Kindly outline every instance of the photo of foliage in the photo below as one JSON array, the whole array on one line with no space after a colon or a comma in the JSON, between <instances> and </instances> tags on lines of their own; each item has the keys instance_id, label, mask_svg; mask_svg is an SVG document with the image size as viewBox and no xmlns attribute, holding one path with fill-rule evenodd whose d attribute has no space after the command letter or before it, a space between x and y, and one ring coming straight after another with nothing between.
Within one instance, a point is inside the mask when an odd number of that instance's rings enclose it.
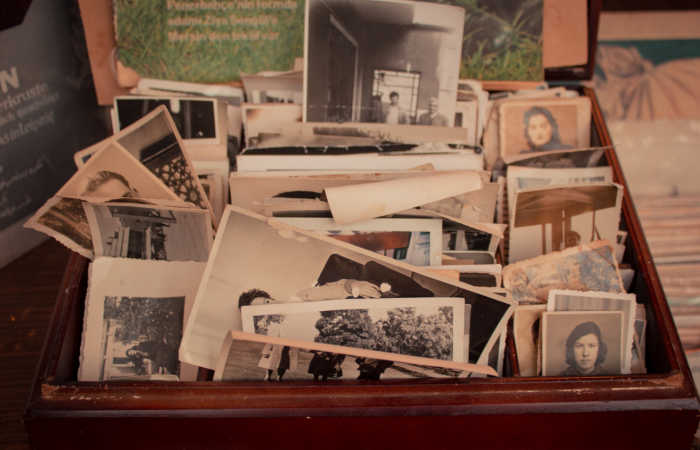
<instances>
[{"instance_id":1,"label":"photo of foliage","mask_svg":"<svg viewBox=\"0 0 700 450\"><path fill-rule=\"evenodd\" d=\"M150 0L114 0L114 10L118 58L122 64L133 69L143 77L183 81L211 83L238 80L241 72L254 73L265 70L292 70L295 58L303 56L304 24L304 0L294 0L274 3L285 4L285 8L252 7L250 1L236 0L219 1L217 8L206 8L213 2Z\"/></svg>"},{"instance_id":2,"label":"photo of foliage","mask_svg":"<svg viewBox=\"0 0 700 450\"><path fill-rule=\"evenodd\" d=\"M452 359L453 335L453 309L449 307L440 307L437 313L428 315L424 314L417 314L414 307L402 307L387 311L386 317L373 322L368 311L360 309L321 312L321 318L314 324L318 332L315 342L363 348L380 351L448 360Z\"/></svg>"}]
</instances>

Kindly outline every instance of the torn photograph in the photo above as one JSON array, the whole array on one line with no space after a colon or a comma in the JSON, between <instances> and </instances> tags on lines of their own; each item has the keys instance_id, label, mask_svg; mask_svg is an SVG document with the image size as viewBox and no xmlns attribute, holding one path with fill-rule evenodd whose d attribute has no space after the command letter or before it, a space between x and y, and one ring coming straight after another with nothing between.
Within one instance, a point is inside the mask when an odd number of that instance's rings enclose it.
<instances>
[{"instance_id":1,"label":"torn photograph","mask_svg":"<svg viewBox=\"0 0 700 450\"><path fill-rule=\"evenodd\" d=\"M519 304L528 303L546 303L549 291L553 289L563 289L583 291L596 291L616 293L624 292L622 282L614 256L614 249L609 241L596 241L591 243L540 256L505 266L502 273L504 287L512 292L512 296Z\"/></svg>"},{"instance_id":2,"label":"torn photograph","mask_svg":"<svg viewBox=\"0 0 700 450\"><path fill-rule=\"evenodd\" d=\"M585 148L590 147L590 131L591 109L590 99L586 97L580 97L573 99L532 100L532 99L503 103L499 108L499 133L500 155L507 164L513 160L512 156L518 156L557 150Z\"/></svg>"},{"instance_id":3,"label":"torn photograph","mask_svg":"<svg viewBox=\"0 0 700 450\"><path fill-rule=\"evenodd\" d=\"M620 375L622 368L623 339L622 332L622 313L618 311L608 311L606 312L545 312L542 316L542 376L560 376L564 377L575 376Z\"/></svg>"},{"instance_id":4,"label":"torn photograph","mask_svg":"<svg viewBox=\"0 0 700 450\"><path fill-rule=\"evenodd\" d=\"M89 224L83 206L83 200L53 196L25 223L24 227L33 229L52 237L68 248L84 257L94 259L94 249Z\"/></svg>"},{"instance_id":5,"label":"torn photograph","mask_svg":"<svg viewBox=\"0 0 700 450\"><path fill-rule=\"evenodd\" d=\"M413 266L311 231L306 230L229 205L224 214L190 318L186 327L180 351L181 360L203 367L214 369L225 332L243 329L238 301L242 295L253 290L265 291L261 296L286 301L306 302L310 301L353 298L383 298L458 297L471 306L470 321L469 362L476 362L483 353L487 354L507 322L512 305L512 300L492 294L487 288L474 287L435 274L421 267ZM285 274L273 277L269 274Z\"/></svg>"},{"instance_id":6,"label":"torn photograph","mask_svg":"<svg viewBox=\"0 0 700 450\"><path fill-rule=\"evenodd\" d=\"M584 292L558 289L549 291L547 306L547 312L566 311L622 311L622 333L623 339L622 370L623 374L631 373L632 352L634 341L634 330L637 305L635 294L617 294L602 292Z\"/></svg>"},{"instance_id":7,"label":"torn photograph","mask_svg":"<svg viewBox=\"0 0 700 450\"><path fill-rule=\"evenodd\" d=\"M127 260L118 258L102 257L96 259L90 266L78 375L78 381L135 380L195 381L198 369L191 365L178 362L178 351L185 322L190 312L198 284L205 267L205 263Z\"/></svg>"},{"instance_id":8,"label":"torn photograph","mask_svg":"<svg viewBox=\"0 0 700 450\"><path fill-rule=\"evenodd\" d=\"M438 219L390 218L380 218L341 226L329 218L279 217L280 221L305 229L321 232L326 235L334 238L416 266L426 266L441 264L442 232L442 221Z\"/></svg>"},{"instance_id":9,"label":"torn photograph","mask_svg":"<svg viewBox=\"0 0 700 450\"><path fill-rule=\"evenodd\" d=\"M209 216L205 210L193 208L168 208L128 203L106 203L98 204L86 203L84 207L93 237L95 257L101 256L170 261L194 261L203 262L207 261L213 238Z\"/></svg>"},{"instance_id":10,"label":"torn photograph","mask_svg":"<svg viewBox=\"0 0 700 450\"><path fill-rule=\"evenodd\" d=\"M513 329L513 333L520 376L539 376L541 369L541 335L540 331L542 314L546 311L546 305L521 305L516 307L514 312Z\"/></svg>"},{"instance_id":11,"label":"torn photograph","mask_svg":"<svg viewBox=\"0 0 700 450\"><path fill-rule=\"evenodd\" d=\"M395 0L384 1L358 0L350 2L342 0L307 0L306 8L304 62L305 122L380 122L390 124L415 124L437 126L453 126L464 24L464 9L445 5Z\"/></svg>"},{"instance_id":12,"label":"torn photograph","mask_svg":"<svg viewBox=\"0 0 700 450\"><path fill-rule=\"evenodd\" d=\"M620 222L623 191L623 186L611 183L596 183L523 189L515 193L509 238L508 262L512 263L540 255L599 240L616 241Z\"/></svg>"},{"instance_id":13,"label":"torn photograph","mask_svg":"<svg viewBox=\"0 0 700 450\"><path fill-rule=\"evenodd\" d=\"M246 148L264 147L267 140L274 138L278 138L281 134L285 125L292 123L302 122L302 106L298 104L286 104L242 104L242 110L243 128L244 132Z\"/></svg>"},{"instance_id":14,"label":"torn photograph","mask_svg":"<svg viewBox=\"0 0 700 450\"><path fill-rule=\"evenodd\" d=\"M372 380L426 378L463 378L475 373L496 376L498 372L487 366L447 360L426 358L330 344L232 331L226 336L214 373L213 381L266 381L270 382L305 381L323 382L342 379Z\"/></svg>"},{"instance_id":15,"label":"torn photograph","mask_svg":"<svg viewBox=\"0 0 700 450\"><path fill-rule=\"evenodd\" d=\"M286 303L282 300L267 298L258 290L244 292L239 299L243 332L345 346L431 358L465 362L464 331L464 301L459 298L394 298L311 301ZM255 304L262 297L267 303ZM346 287L350 290L356 287Z\"/></svg>"}]
</instances>

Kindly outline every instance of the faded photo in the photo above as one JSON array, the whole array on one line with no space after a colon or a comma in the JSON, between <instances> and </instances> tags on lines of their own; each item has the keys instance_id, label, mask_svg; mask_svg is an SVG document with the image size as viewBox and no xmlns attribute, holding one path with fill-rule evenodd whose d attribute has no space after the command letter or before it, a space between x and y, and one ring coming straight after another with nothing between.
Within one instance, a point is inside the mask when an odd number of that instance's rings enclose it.
<instances>
[{"instance_id":1,"label":"faded photo","mask_svg":"<svg viewBox=\"0 0 700 450\"><path fill-rule=\"evenodd\" d=\"M542 376L580 376L617 375L621 374L622 348L622 312L545 312L542 316Z\"/></svg>"},{"instance_id":2,"label":"faded photo","mask_svg":"<svg viewBox=\"0 0 700 450\"><path fill-rule=\"evenodd\" d=\"M331 237L413 265L422 266L441 264L441 236L442 221L438 219L422 219L400 218L395 219L381 218L345 225L339 225L331 218L279 217L279 220L302 228L321 232Z\"/></svg>"},{"instance_id":3,"label":"faded photo","mask_svg":"<svg viewBox=\"0 0 700 450\"><path fill-rule=\"evenodd\" d=\"M460 8L424 2L356 0L352 2L337 0L307 0L307 11L305 59L305 122L378 122L390 124L417 124L437 126L449 126L453 125L464 21L464 10Z\"/></svg>"},{"instance_id":4,"label":"faded photo","mask_svg":"<svg viewBox=\"0 0 700 450\"><path fill-rule=\"evenodd\" d=\"M246 148L264 146L266 142L273 138L279 137L282 132L284 125L302 121L302 106L295 104L244 104L242 108L244 132L246 141Z\"/></svg>"},{"instance_id":5,"label":"faded photo","mask_svg":"<svg viewBox=\"0 0 700 450\"><path fill-rule=\"evenodd\" d=\"M514 312L513 331L520 376L538 376L541 368L541 343L540 339L541 319L542 315L545 311L547 305L523 305L517 307Z\"/></svg>"},{"instance_id":6,"label":"faded photo","mask_svg":"<svg viewBox=\"0 0 700 450\"><path fill-rule=\"evenodd\" d=\"M93 244L87 218L83 206L83 201L77 199L56 197L52 197L24 226L39 231L53 237L67 247L85 257L92 259L94 255Z\"/></svg>"},{"instance_id":7,"label":"faded photo","mask_svg":"<svg viewBox=\"0 0 700 450\"><path fill-rule=\"evenodd\" d=\"M475 362L493 343L492 335L502 326L511 307L511 301L492 294L485 289L474 287L454 281L434 278L430 272L347 244L343 242L229 206L225 213L216 242L209 259L209 269L200 286L193 314L186 328L180 355L182 360L205 367L214 368L224 335L228 330L242 330L242 323L239 305L249 304L245 297L254 296L249 300L261 303L270 302L274 299L280 302L307 302L336 299L381 298L458 297L471 306L469 354L469 362Z\"/></svg>"},{"instance_id":8,"label":"faded photo","mask_svg":"<svg viewBox=\"0 0 700 450\"><path fill-rule=\"evenodd\" d=\"M503 283L505 288L511 290L514 299L520 303L546 303L549 291L553 289L562 289L619 293L623 292L623 288L612 246L608 241L596 241L589 244L579 246L511 264L503 268Z\"/></svg>"},{"instance_id":9,"label":"faded photo","mask_svg":"<svg viewBox=\"0 0 700 450\"><path fill-rule=\"evenodd\" d=\"M162 298L105 297L104 302L102 345L104 352L104 359L99 380L140 379L178 381L179 364L177 352L181 338L185 297Z\"/></svg>"},{"instance_id":10,"label":"faded photo","mask_svg":"<svg viewBox=\"0 0 700 450\"><path fill-rule=\"evenodd\" d=\"M610 183L595 183L525 189L516 192L514 204L510 205L511 213L508 260L511 263L599 240L616 241L619 226L623 192L622 186Z\"/></svg>"},{"instance_id":11,"label":"faded photo","mask_svg":"<svg viewBox=\"0 0 700 450\"><path fill-rule=\"evenodd\" d=\"M136 204L120 203L93 204L87 203L85 207L95 243L95 255L117 257L174 261L195 261L206 262L212 242L210 219L206 211L200 209L166 208Z\"/></svg>"},{"instance_id":12,"label":"faded photo","mask_svg":"<svg viewBox=\"0 0 700 450\"><path fill-rule=\"evenodd\" d=\"M585 97L572 99L507 102L499 106L500 151L503 159L507 162L516 157L533 153L590 147L590 100Z\"/></svg>"}]
</instances>

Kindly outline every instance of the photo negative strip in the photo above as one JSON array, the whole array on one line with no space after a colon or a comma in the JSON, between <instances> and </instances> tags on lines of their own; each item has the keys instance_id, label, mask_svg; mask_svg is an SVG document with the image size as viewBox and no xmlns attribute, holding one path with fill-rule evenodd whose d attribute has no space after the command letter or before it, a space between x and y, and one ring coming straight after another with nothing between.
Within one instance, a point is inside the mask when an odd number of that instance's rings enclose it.
<instances>
[{"instance_id":1,"label":"photo negative strip","mask_svg":"<svg viewBox=\"0 0 700 450\"><path fill-rule=\"evenodd\" d=\"M68 248L84 257L94 259L94 248L90 230L82 200L55 196L47 201L25 224L25 228L30 228L52 237Z\"/></svg>"},{"instance_id":2,"label":"photo negative strip","mask_svg":"<svg viewBox=\"0 0 700 450\"><path fill-rule=\"evenodd\" d=\"M540 375L541 367L541 335L540 331L542 314L546 311L546 305L542 304L538 305L521 305L516 307L514 312L513 331L520 376L536 376Z\"/></svg>"},{"instance_id":3,"label":"photo negative strip","mask_svg":"<svg viewBox=\"0 0 700 450\"><path fill-rule=\"evenodd\" d=\"M331 380L373 380L427 378L461 378L478 373L486 375L496 376L497 372L491 367L447 360L425 358L323 343L268 336L232 331L226 336L214 373L214 381L304 381L325 382Z\"/></svg>"},{"instance_id":4,"label":"photo negative strip","mask_svg":"<svg viewBox=\"0 0 700 450\"><path fill-rule=\"evenodd\" d=\"M513 305L511 300L492 294L488 289L475 287L434 274L423 268L407 264L314 232L306 230L229 205L226 210L186 329L180 351L181 360L207 368L214 368L218 357L224 334L230 330L242 330L239 300L243 294L252 290L265 291L261 296L286 301L303 302L345 298L458 297L471 306L469 350L469 362L476 362L482 354L489 352L506 323Z\"/></svg>"},{"instance_id":5,"label":"photo negative strip","mask_svg":"<svg viewBox=\"0 0 700 450\"><path fill-rule=\"evenodd\" d=\"M512 296L519 304L532 303L547 303L549 291L553 289L563 289L583 291L596 291L616 293L624 292L622 282L614 255L614 249L611 243L607 241L596 241L589 244L579 246L521 261L504 267L502 275L504 287L512 292Z\"/></svg>"},{"instance_id":6,"label":"photo negative strip","mask_svg":"<svg viewBox=\"0 0 700 450\"><path fill-rule=\"evenodd\" d=\"M441 264L442 231L442 223L441 219L405 218L380 218L362 222L358 222L347 225L339 225L331 218L279 217L280 221L305 229L317 231L334 238L416 266L427 266Z\"/></svg>"},{"instance_id":7,"label":"photo negative strip","mask_svg":"<svg viewBox=\"0 0 700 450\"><path fill-rule=\"evenodd\" d=\"M620 220L623 191L623 186L612 183L596 183L592 184L575 184L563 186L547 186L520 190L515 195L509 237L508 262L512 263L529 258L598 240L616 241Z\"/></svg>"},{"instance_id":8,"label":"photo negative strip","mask_svg":"<svg viewBox=\"0 0 700 450\"><path fill-rule=\"evenodd\" d=\"M86 202L84 206L92 235L96 257L103 256L152 260L175 261L188 261L207 262L213 239L210 218L206 211L194 208L157 207L157 206L118 202L95 204Z\"/></svg>"},{"instance_id":9,"label":"photo negative strip","mask_svg":"<svg viewBox=\"0 0 700 450\"><path fill-rule=\"evenodd\" d=\"M178 351L185 322L190 312L195 294L205 263L126 260L120 258L100 257L90 265L88 289L85 308L78 381L137 380L195 381L198 369L191 365L178 362Z\"/></svg>"},{"instance_id":10,"label":"photo negative strip","mask_svg":"<svg viewBox=\"0 0 700 450\"><path fill-rule=\"evenodd\" d=\"M547 312L564 311L622 311L622 323L623 348L622 359L622 374L631 373L632 352L634 343L636 308L637 304L635 294L616 294L604 292L584 292L558 289L549 291L547 306Z\"/></svg>"},{"instance_id":11,"label":"photo negative strip","mask_svg":"<svg viewBox=\"0 0 700 450\"><path fill-rule=\"evenodd\" d=\"M499 135L500 155L505 162L509 163L524 156L529 156L533 154L559 150L585 148L590 147L590 131L591 109L590 99L586 97L579 97L572 99L531 99L508 102L499 105Z\"/></svg>"},{"instance_id":12,"label":"photo negative strip","mask_svg":"<svg viewBox=\"0 0 700 450\"><path fill-rule=\"evenodd\" d=\"M244 332L367 349L430 358L465 362L464 332L465 306L463 299L451 297L434 298L409 298L351 299L285 303L269 298L269 303L241 305L242 328ZM347 286L346 290L363 289L359 286Z\"/></svg>"},{"instance_id":13,"label":"photo negative strip","mask_svg":"<svg viewBox=\"0 0 700 450\"><path fill-rule=\"evenodd\" d=\"M622 311L592 312L580 312L545 312L542 316L542 376L580 377L585 376L618 375L622 373L622 356L623 342Z\"/></svg>"},{"instance_id":14,"label":"photo negative strip","mask_svg":"<svg viewBox=\"0 0 700 450\"><path fill-rule=\"evenodd\" d=\"M464 24L464 9L424 2L356 0L352 2L341 0L307 0L306 15L304 62L305 122L378 122L390 124L416 124L438 126L453 126Z\"/></svg>"}]
</instances>

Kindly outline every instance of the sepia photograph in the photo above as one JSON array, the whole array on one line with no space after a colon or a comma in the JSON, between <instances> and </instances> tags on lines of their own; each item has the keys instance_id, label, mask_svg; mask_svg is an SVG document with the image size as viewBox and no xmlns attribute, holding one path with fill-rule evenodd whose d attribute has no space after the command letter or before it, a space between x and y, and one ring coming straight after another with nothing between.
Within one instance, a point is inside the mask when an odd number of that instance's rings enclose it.
<instances>
[{"instance_id":1,"label":"sepia photograph","mask_svg":"<svg viewBox=\"0 0 700 450\"><path fill-rule=\"evenodd\" d=\"M332 218L286 217L279 217L280 221L305 229L321 232L326 235L334 238L416 266L428 266L441 264L442 230L442 223L441 219L405 218L380 218L340 226Z\"/></svg>"},{"instance_id":2,"label":"sepia photograph","mask_svg":"<svg viewBox=\"0 0 700 450\"><path fill-rule=\"evenodd\" d=\"M113 296L104 298L103 330L101 346L104 350L103 359L99 380L139 379L179 381L179 363L177 353L181 337L184 309L184 297L160 298L120 297Z\"/></svg>"},{"instance_id":3,"label":"sepia photograph","mask_svg":"<svg viewBox=\"0 0 700 450\"><path fill-rule=\"evenodd\" d=\"M511 263L599 240L616 241L619 227L623 193L623 186L613 183L594 183L590 184L575 184L563 186L549 186L519 190L515 194L514 204L508 206L512 209L509 238L508 262Z\"/></svg>"},{"instance_id":4,"label":"sepia photograph","mask_svg":"<svg viewBox=\"0 0 700 450\"><path fill-rule=\"evenodd\" d=\"M121 258L99 257L91 265L84 317L78 381L96 381L126 379L186 381L195 381L198 369L192 365L179 362L178 351L185 323L191 310L198 284L206 264L197 262L129 260Z\"/></svg>"},{"instance_id":5,"label":"sepia photograph","mask_svg":"<svg viewBox=\"0 0 700 450\"><path fill-rule=\"evenodd\" d=\"M301 105L303 102L303 75L302 71L277 72L268 72L270 71L256 74L241 74L241 79L246 95L247 101L253 104L279 103L296 104Z\"/></svg>"},{"instance_id":6,"label":"sepia photograph","mask_svg":"<svg viewBox=\"0 0 700 450\"><path fill-rule=\"evenodd\" d=\"M242 321L242 331L251 333L345 346L431 358L465 362L464 332L464 300L457 298L398 298L360 299L293 302L268 298L269 303L241 305L248 294L264 297L258 289L252 294L248 290L239 297ZM352 285L353 281L344 281L345 284ZM355 286L344 289L352 290Z\"/></svg>"},{"instance_id":7,"label":"sepia photograph","mask_svg":"<svg viewBox=\"0 0 700 450\"><path fill-rule=\"evenodd\" d=\"M469 350L469 362L476 362L483 353L488 353L508 319L513 301L491 293L488 289L472 286L440 276L420 267L410 265L314 232L306 230L228 205L218 232L183 340L180 351L181 360L203 367L214 368L225 333L231 330L242 330L239 302L241 295L252 290L265 291L262 297L297 302L352 298L386 298L458 297L471 306ZM269 274L285 274L273 277Z\"/></svg>"},{"instance_id":8,"label":"sepia photograph","mask_svg":"<svg viewBox=\"0 0 700 450\"><path fill-rule=\"evenodd\" d=\"M590 146L590 100L586 97L578 97L573 99L533 100L525 100L502 103L499 108L499 140L501 156L506 163L513 161L513 157L551 151L571 149L586 148Z\"/></svg>"},{"instance_id":9,"label":"sepia photograph","mask_svg":"<svg viewBox=\"0 0 700 450\"><path fill-rule=\"evenodd\" d=\"M213 239L209 217L206 211L193 208L163 208L147 205L128 203L108 203L96 204L86 203L85 208L93 239L96 257L102 256L171 261L193 261L206 262Z\"/></svg>"},{"instance_id":10,"label":"sepia photograph","mask_svg":"<svg viewBox=\"0 0 700 450\"><path fill-rule=\"evenodd\" d=\"M24 226L49 235L73 251L89 259L94 259L94 249L90 229L84 209L82 200L55 196L50 199L26 222Z\"/></svg>"},{"instance_id":11,"label":"sepia photograph","mask_svg":"<svg viewBox=\"0 0 700 450\"><path fill-rule=\"evenodd\" d=\"M637 304L635 294L616 294L590 291L586 292L556 289L549 292L547 307L547 312L566 311L622 311L622 330L623 342L622 365L622 373L630 373L631 369L632 353L634 343L636 308Z\"/></svg>"},{"instance_id":12,"label":"sepia photograph","mask_svg":"<svg viewBox=\"0 0 700 450\"><path fill-rule=\"evenodd\" d=\"M541 369L541 335L540 331L542 314L546 311L546 305L521 305L516 307L514 312L513 331L520 376L539 376Z\"/></svg>"},{"instance_id":13,"label":"sepia photograph","mask_svg":"<svg viewBox=\"0 0 700 450\"><path fill-rule=\"evenodd\" d=\"M560 376L564 377L575 376L618 375L622 373L622 313L618 311L609 311L605 312L543 312L542 317L542 376Z\"/></svg>"},{"instance_id":14,"label":"sepia photograph","mask_svg":"<svg viewBox=\"0 0 700 450\"><path fill-rule=\"evenodd\" d=\"M591 243L536 257L505 266L502 273L504 287L512 292L513 297L519 304L530 303L547 303L549 291L555 289L564 289L586 291L596 291L618 293L624 292L622 282L614 255L614 249L611 243L607 241L596 241Z\"/></svg>"},{"instance_id":15,"label":"sepia photograph","mask_svg":"<svg viewBox=\"0 0 700 450\"><path fill-rule=\"evenodd\" d=\"M447 360L426 358L309 341L305 341L232 331L226 335L214 373L213 381L254 381L283 382L304 380L308 381L323 382L335 380L372 380L426 378L463 378L477 373L494 376L498 373L491 367ZM280 358L267 356L275 354L275 347L279 348Z\"/></svg>"},{"instance_id":16,"label":"sepia photograph","mask_svg":"<svg viewBox=\"0 0 700 450\"><path fill-rule=\"evenodd\" d=\"M453 126L464 22L464 9L445 5L395 0L377 2L369 0L308 0L306 6L304 63L305 122L379 122L389 124L416 124L434 126Z\"/></svg>"}]
</instances>

